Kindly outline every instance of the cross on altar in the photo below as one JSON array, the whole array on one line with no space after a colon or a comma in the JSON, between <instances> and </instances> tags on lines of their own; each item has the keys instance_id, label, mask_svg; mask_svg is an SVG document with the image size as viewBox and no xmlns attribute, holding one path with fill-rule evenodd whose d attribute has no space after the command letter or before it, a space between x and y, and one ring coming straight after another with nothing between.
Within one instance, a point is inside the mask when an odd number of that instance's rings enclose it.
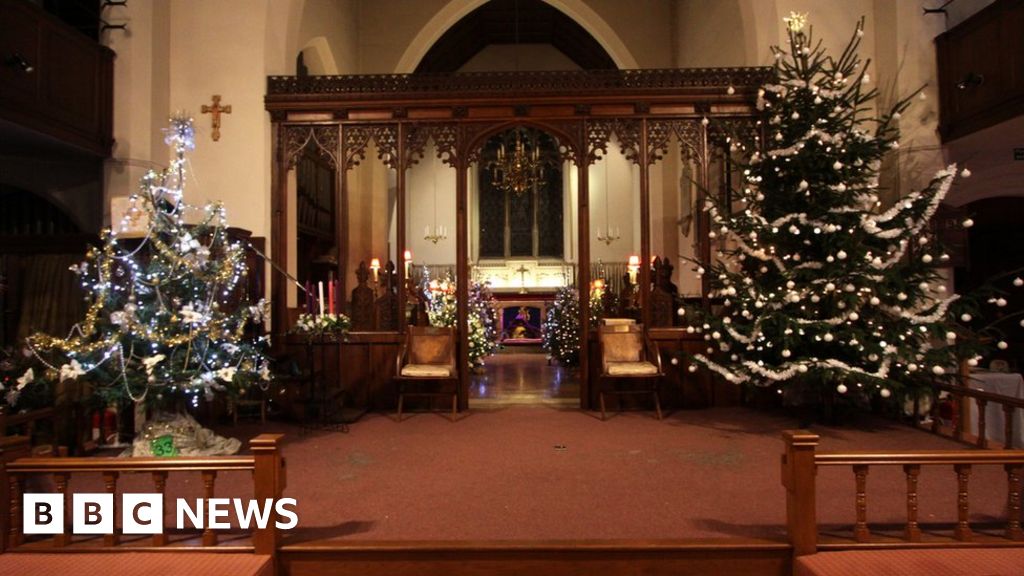
<instances>
[{"instance_id":1,"label":"cross on altar","mask_svg":"<svg viewBox=\"0 0 1024 576\"><path fill-rule=\"evenodd\" d=\"M515 271L521 274L521 288L520 293L526 293L525 279L525 275L529 270L524 266L522 265Z\"/></svg>"},{"instance_id":2,"label":"cross on altar","mask_svg":"<svg viewBox=\"0 0 1024 576\"><path fill-rule=\"evenodd\" d=\"M232 105L220 106L221 95L212 95L213 106L201 105L201 112L211 114L212 120L212 137L213 141L219 141L221 120L221 114L231 114Z\"/></svg>"}]
</instances>

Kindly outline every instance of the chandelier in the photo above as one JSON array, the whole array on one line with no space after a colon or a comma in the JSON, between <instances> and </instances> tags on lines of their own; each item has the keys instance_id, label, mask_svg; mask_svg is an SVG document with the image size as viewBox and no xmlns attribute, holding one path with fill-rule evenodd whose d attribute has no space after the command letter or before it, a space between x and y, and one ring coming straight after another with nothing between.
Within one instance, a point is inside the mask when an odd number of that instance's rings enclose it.
<instances>
[{"instance_id":1,"label":"chandelier","mask_svg":"<svg viewBox=\"0 0 1024 576\"><path fill-rule=\"evenodd\" d=\"M524 130L517 128L514 132L514 142L511 142L511 151L507 150L505 142L499 144L495 160L488 163L492 173L492 186L519 195L535 188L542 183L544 176L544 167L541 161L539 143L536 139L530 138L524 139L523 134Z\"/></svg>"}]
</instances>

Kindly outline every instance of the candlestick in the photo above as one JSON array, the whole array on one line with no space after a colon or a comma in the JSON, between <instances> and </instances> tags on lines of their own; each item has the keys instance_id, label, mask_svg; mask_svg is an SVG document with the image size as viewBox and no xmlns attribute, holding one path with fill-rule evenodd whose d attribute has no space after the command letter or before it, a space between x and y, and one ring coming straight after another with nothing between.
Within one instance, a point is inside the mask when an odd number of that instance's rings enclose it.
<instances>
[{"instance_id":1,"label":"candlestick","mask_svg":"<svg viewBox=\"0 0 1024 576\"><path fill-rule=\"evenodd\" d=\"M319 311L319 315L323 316L324 312L324 297L323 282L318 280L318 289Z\"/></svg>"},{"instance_id":2,"label":"candlestick","mask_svg":"<svg viewBox=\"0 0 1024 576\"><path fill-rule=\"evenodd\" d=\"M379 258L372 258L370 266L374 283L378 283L379 279L378 272L380 268L380 262Z\"/></svg>"}]
</instances>

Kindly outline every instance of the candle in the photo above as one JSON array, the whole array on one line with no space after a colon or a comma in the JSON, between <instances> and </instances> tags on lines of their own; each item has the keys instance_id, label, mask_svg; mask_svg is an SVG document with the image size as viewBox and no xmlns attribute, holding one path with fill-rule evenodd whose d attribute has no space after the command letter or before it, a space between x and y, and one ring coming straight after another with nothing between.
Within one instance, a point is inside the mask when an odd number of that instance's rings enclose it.
<instances>
[{"instance_id":1,"label":"candle","mask_svg":"<svg viewBox=\"0 0 1024 576\"><path fill-rule=\"evenodd\" d=\"M324 297L323 282L319 280L318 285L319 314L322 316L324 313Z\"/></svg>"},{"instance_id":2,"label":"candle","mask_svg":"<svg viewBox=\"0 0 1024 576\"><path fill-rule=\"evenodd\" d=\"M331 315L335 314L335 281L329 281L328 286L328 308Z\"/></svg>"},{"instance_id":3,"label":"candle","mask_svg":"<svg viewBox=\"0 0 1024 576\"><path fill-rule=\"evenodd\" d=\"M378 283L379 279L378 272L380 268L380 262L379 258L372 258L370 266L374 283Z\"/></svg>"},{"instance_id":4,"label":"candle","mask_svg":"<svg viewBox=\"0 0 1024 576\"><path fill-rule=\"evenodd\" d=\"M409 279L411 275L411 267L413 258L411 250L404 250L404 270L405 278Z\"/></svg>"},{"instance_id":5,"label":"candle","mask_svg":"<svg viewBox=\"0 0 1024 576\"><path fill-rule=\"evenodd\" d=\"M640 257L636 255L630 255L628 263L628 272L629 280L631 285L635 285L637 282L637 275L639 267Z\"/></svg>"}]
</instances>

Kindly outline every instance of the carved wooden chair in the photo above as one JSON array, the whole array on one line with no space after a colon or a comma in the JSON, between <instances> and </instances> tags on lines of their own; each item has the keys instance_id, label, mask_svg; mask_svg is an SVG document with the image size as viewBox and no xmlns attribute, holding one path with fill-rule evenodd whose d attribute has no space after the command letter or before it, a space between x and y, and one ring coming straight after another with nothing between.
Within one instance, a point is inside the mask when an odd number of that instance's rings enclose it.
<instances>
[{"instance_id":1,"label":"carved wooden chair","mask_svg":"<svg viewBox=\"0 0 1024 576\"><path fill-rule=\"evenodd\" d=\"M401 422L405 396L444 397L451 397L451 419L454 423L457 417L458 375L456 367L456 335L453 327L409 326L406 341L396 359L395 379L398 389L397 417ZM424 390L424 384L435 384L439 387L434 390Z\"/></svg>"},{"instance_id":2,"label":"carved wooden chair","mask_svg":"<svg viewBox=\"0 0 1024 576\"><path fill-rule=\"evenodd\" d=\"M645 336L642 326L634 324L601 325L598 332L601 356L601 372L598 378L599 398L602 420L606 419L605 395L652 395L657 418L662 419L658 386L661 379L664 375L658 347Z\"/></svg>"}]
</instances>

